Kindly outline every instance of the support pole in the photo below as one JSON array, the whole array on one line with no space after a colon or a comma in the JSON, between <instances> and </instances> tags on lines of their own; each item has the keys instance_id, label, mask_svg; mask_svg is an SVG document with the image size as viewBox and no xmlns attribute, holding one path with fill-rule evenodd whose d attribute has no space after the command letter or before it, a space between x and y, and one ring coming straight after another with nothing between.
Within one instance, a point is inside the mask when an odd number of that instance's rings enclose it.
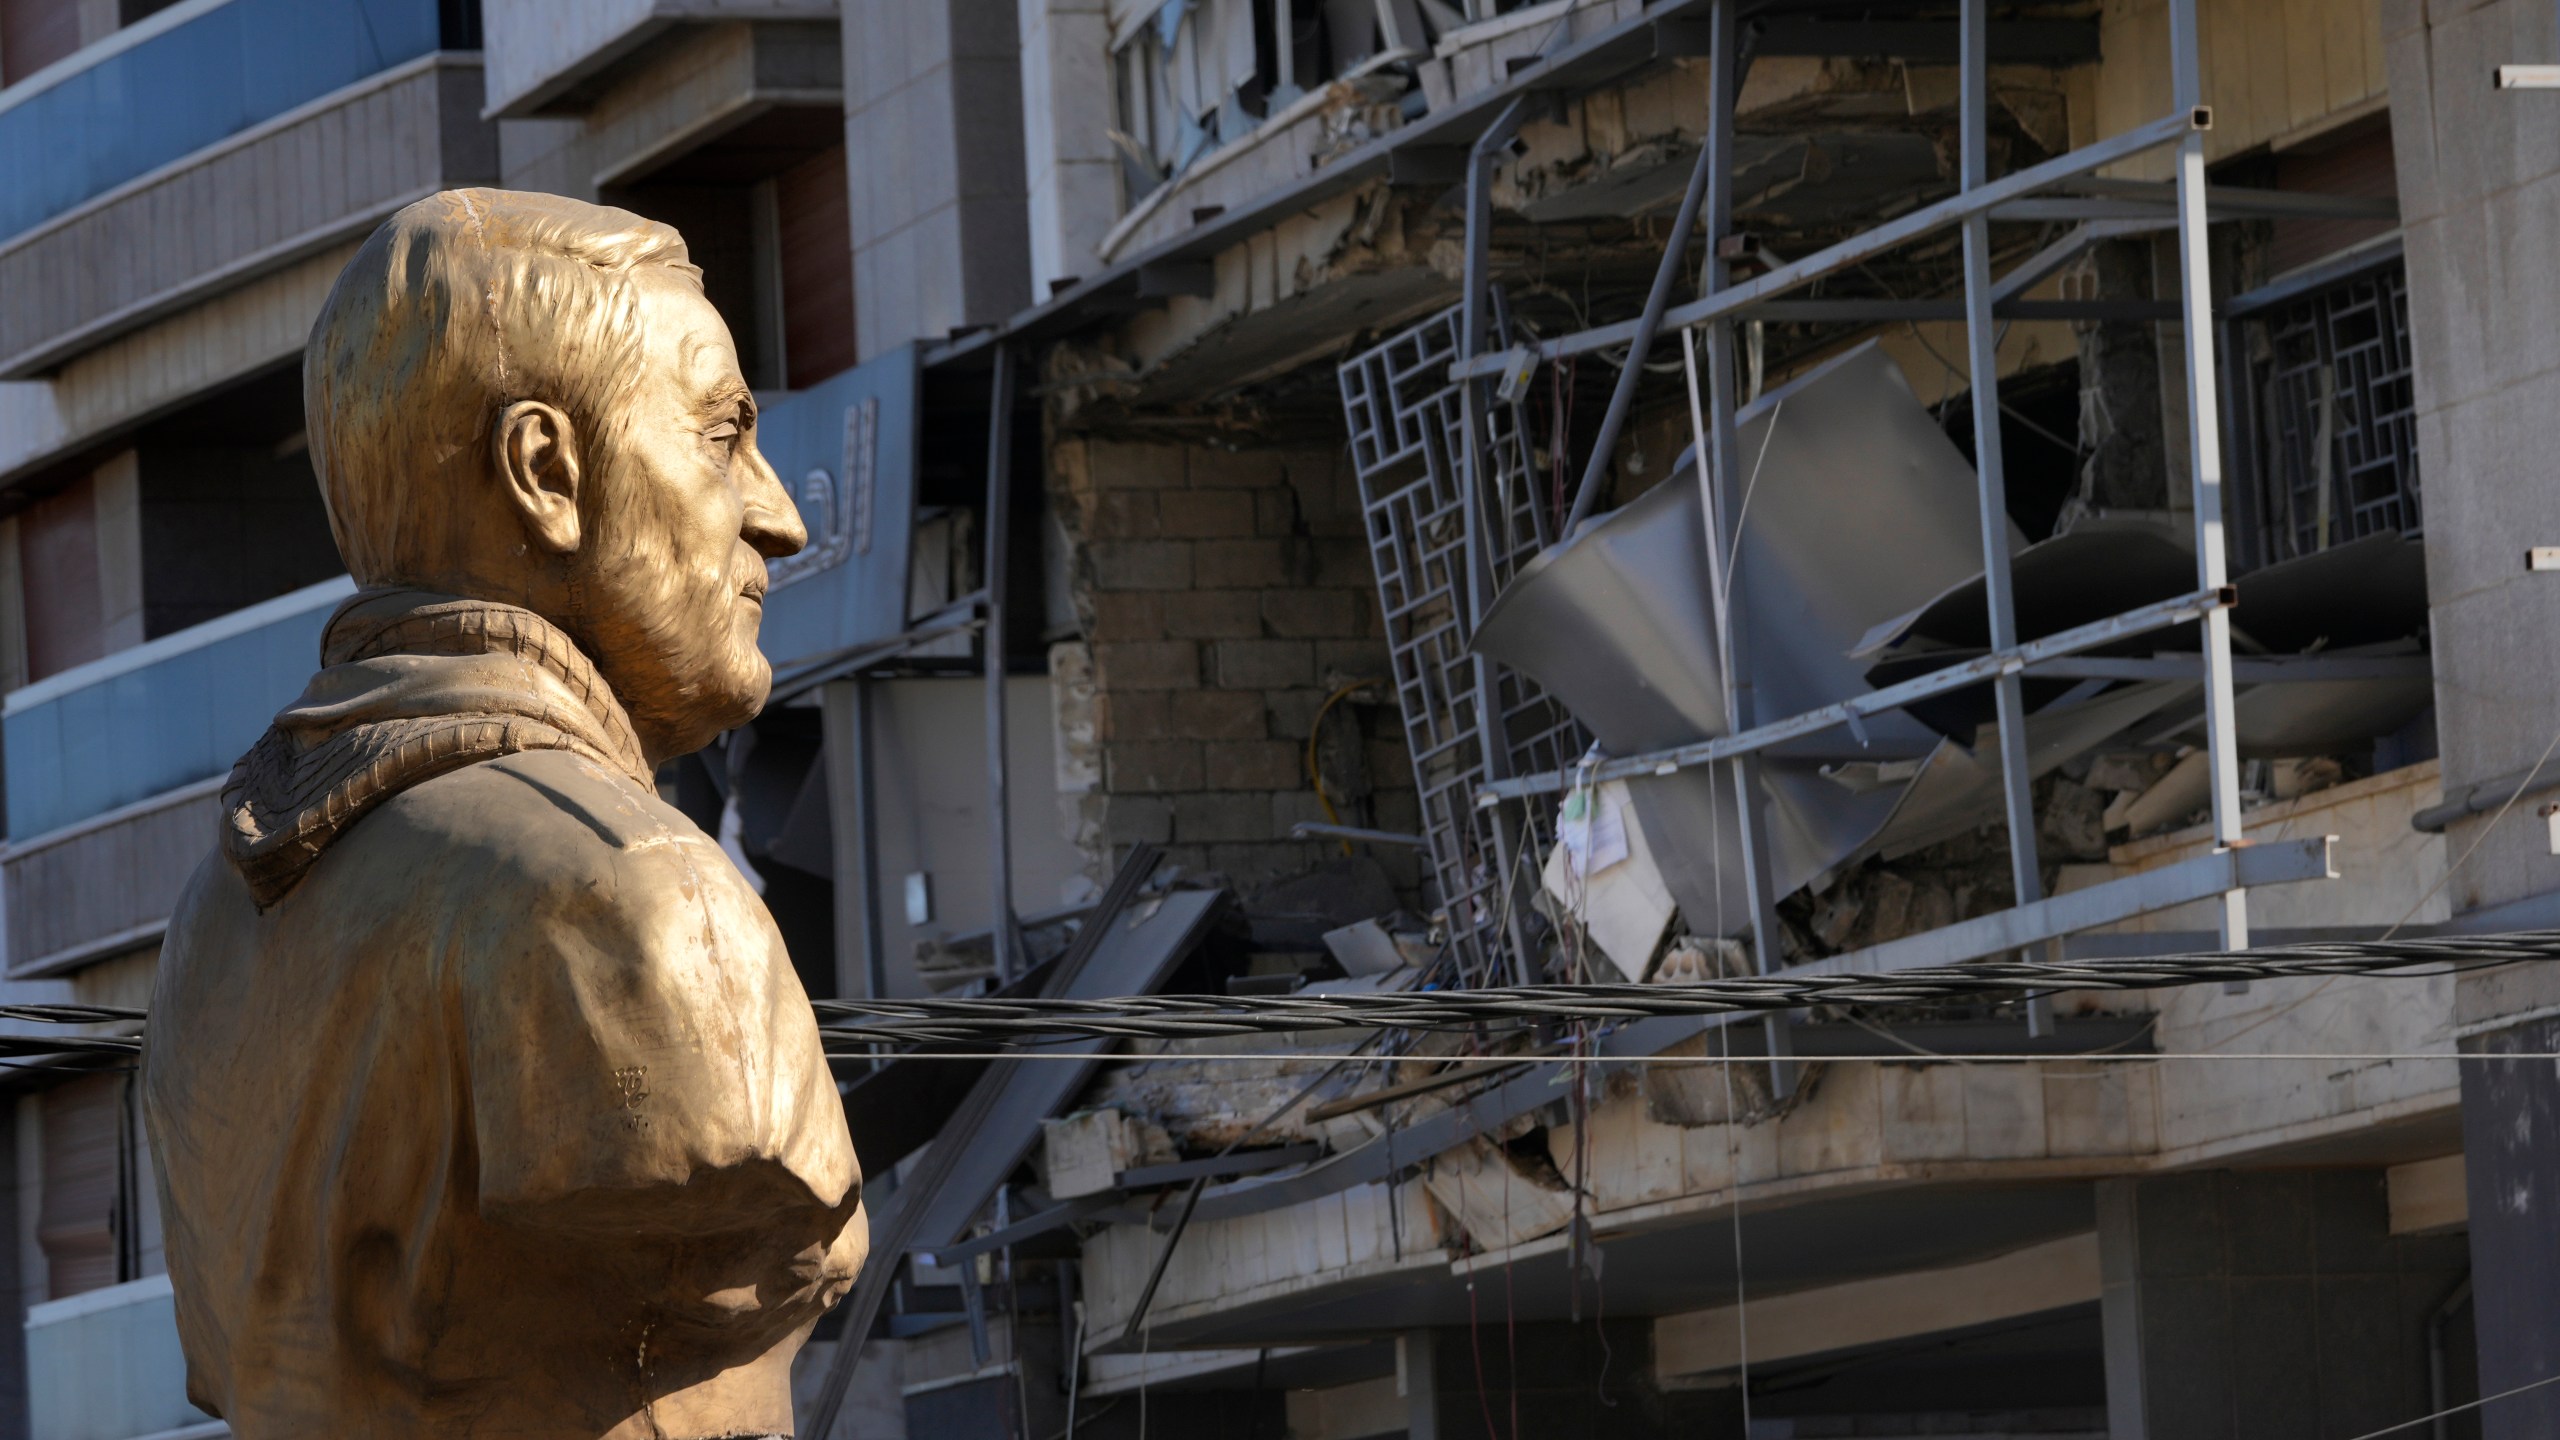
<instances>
[{"instance_id":1,"label":"support pole","mask_svg":"<svg viewBox=\"0 0 2560 1440\"><path fill-rule=\"evenodd\" d=\"M1494 158L1516 133L1526 109L1526 98L1514 99L1469 150L1459 361L1484 352L1490 320L1489 286L1490 190ZM1461 509L1468 525L1465 540L1467 634L1475 634L1492 599L1492 560L1488 527L1501 521L1507 510L1507 499L1488 500L1485 478L1486 382L1471 378L1462 383ZM1509 772L1509 744L1491 663L1478 654L1471 665L1481 777L1487 781L1503 779ZM1508 815L1499 811L1489 818L1494 838L1494 863L1501 878L1494 888L1496 895L1507 893L1517 863ZM1509 983L1532 984L1525 930L1514 914L1500 916L1510 948ZM1483 983L1491 977L1474 977L1470 983Z\"/></svg>"},{"instance_id":2,"label":"support pole","mask_svg":"<svg viewBox=\"0 0 2560 1440\"><path fill-rule=\"evenodd\" d=\"M1998 386L1998 362L1988 214L1977 211L1962 220L1963 276L1971 396L1990 645L1996 652L2017 644ZM2021 678L2016 670L2004 669L1993 683L2015 904L2026 905L2043 899ZM1971 191L1988 183L1988 0L1963 0L1960 24L1961 185ZM2030 1034L2049 1034L2052 1022L2050 1001L2041 996L2028 1002Z\"/></svg>"},{"instance_id":3,"label":"support pole","mask_svg":"<svg viewBox=\"0 0 2560 1440\"><path fill-rule=\"evenodd\" d=\"M2195 546L2200 587L2218 588L2228 583L2224 517L2223 475L2206 206L2204 132L2199 124L2180 141L2176 157L2179 263ZM2243 844L2229 609L2219 607L2204 616L2207 733L2212 820L2217 849ZM2174 104L2194 114L2203 111L2196 0L2169 0ZM2219 929L2224 949L2242 949L2250 944L2246 892L2236 888L2223 894Z\"/></svg>"},{"instance_id":4,"label":"support pole","mask_svg":"<svg viewBox=\"0 0 2560 1440\"><path fill-rule=\"evenodd\" d=\"M879 794L875 766L876 749L875 684L868 676L856 675L850 682L853 700L854 804L862 918L860 936L863 948L865 992L871 998L886 998L888 991L879 864L878 817Z\"/></svg>"},{"instance_id":5,"label":"support pole","mask_svg":"<svg viewBox=\"0 0 2560 1440\"><path fill-rule=\"evenodd\" d=\"M1615 444L1642 377L1645 361L1670 299L1673 284L1685 268L1683 261L1713 166L1719 157L1716 147L1711 143L1701 146L1626 357L1568 516L1557 539L1559 544L1570 537L1595 507ZM1720 56L1713 63L1722 66L1731 63Z\"/></svg>"},{"instance_id":6,"label":"support pole","mask_svg":"<svg viewBox=\"0 0 2560 1440\"><path fill-rule=\"evenodd\" d=\"M1702 478L1712 481L1706 509L1719 650L1724 659L1727 731L1736 735L1754 723L1755 710L1746 630L1732 614L1740 591L1731 572L1739 567L1738 531L1743 518L1736 424L1738 369L1732 318L1721 314L1707 322L1709 454L1700 456ZM1740 79L1737 51L1736 0L1717 0L1710 17L1708 128L1702 155L1707 241L1705 288L1710 295L1727 287L1730 277L1719 246L1732 227L1734 119ZM1731 762L1756 969L1764 975L1782 968L1759 757L1746 753ZM1797 1077L1786 1013L1764 1017L1773 1094L1790 1095Z\"/></svg>"},{"instance_id":7,"label":"support pole","mask_svg":"<svg viewBox=\"0 0 2560 1440\"><path fill-rule=\"evenodd\" d=\"M868 999L886 998L887 985L878 877L877 788L873 765L874 731L872 681L859 673L824 685L820 697L832 829L837 847L834 868L838 992Z\"/></svg>"},{"instance_id":8,"label":"support pole","mask_svg":"<svg viewBox=\"0 0 2560 1440\"><path fill-rule=\"evenodd\" d=\"M988 469L985 518L983 590L986 622L983 633L990 861L991 942L996 980L1007 984L1020 973L1020 949L1012 897L1009 831L1006 688L1006 621L1009 554L1013 380L1013 353L1001 343L994 348L990 401Z\"/></svg>"}]
</instances>

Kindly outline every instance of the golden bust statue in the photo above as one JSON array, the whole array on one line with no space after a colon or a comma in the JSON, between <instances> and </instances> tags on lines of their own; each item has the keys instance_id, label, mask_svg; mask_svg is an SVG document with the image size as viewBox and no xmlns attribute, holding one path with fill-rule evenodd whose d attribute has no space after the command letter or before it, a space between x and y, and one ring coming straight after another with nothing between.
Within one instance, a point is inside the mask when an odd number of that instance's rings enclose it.
<instances>
[{"instance_id":1,"label":"golden bust statue","mask_svg":"<svg viewBox=\"0 0 2560 1440\"><path fill-rule=\"evenodd\" d=\"M756 715L771 684L757 641L768 560L800 549L804 527L755 443L755 403L679 235L626 212L540 195L469 189L413 203L376 231L335 284L305 351L307 434L336 539L360 590L328 622L319 673L231 774L220 851L198 869L168 926L143 1078L191 1397L245 1440L312 1437L732 1437L790 1433L790 1363L820 1314L846 1290L867 1248L858 1169L807 1001L767 910L716 844L656 794L654 768Z\"/></svg>"}]
</instances>

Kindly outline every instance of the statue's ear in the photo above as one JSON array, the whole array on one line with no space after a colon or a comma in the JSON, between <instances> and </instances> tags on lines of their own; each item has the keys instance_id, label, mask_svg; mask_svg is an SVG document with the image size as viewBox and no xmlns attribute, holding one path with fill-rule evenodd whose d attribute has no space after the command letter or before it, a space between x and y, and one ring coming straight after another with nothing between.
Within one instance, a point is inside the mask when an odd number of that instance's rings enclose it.
<instances>
[{"instance_id":1,"label":"statue's ear","mask_svg":"<svg viewBox=\"0 0 2560 1440\"><path fill-rule=\"evenodd\" d=\"M573 554L580 544L579 493L582 471L578 441L572 421L561 409L546 402L527 400L510 403L498 416L492 447L494 470L501 492L520 515L533 542L552 554Z\"/></svg>"}]
</instances>

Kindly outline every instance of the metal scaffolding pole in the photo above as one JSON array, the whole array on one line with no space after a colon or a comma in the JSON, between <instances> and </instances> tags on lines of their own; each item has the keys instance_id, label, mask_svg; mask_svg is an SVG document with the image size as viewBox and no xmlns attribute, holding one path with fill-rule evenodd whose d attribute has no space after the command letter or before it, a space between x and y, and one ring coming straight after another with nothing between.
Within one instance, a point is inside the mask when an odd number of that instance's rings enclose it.
<instances>
[{"instance_id":1,"label":"metal scaffolding pole","mask_svg":"<svg viewBox=\"0 0 2560 1440\"><path fill-rule=\"evenodd\" d=\"M1677 278L1682 273L1689 237L1714 165L1721 159L1714 144L1702 145L1672 224L1672 228L1626 358L1594 441L1592 452L1557 541L1567 541L1595 508L1616 442L1640 384L1646 360Z\"/></svg>"},{"instance_id":2,"label":"metal scaffolding pole","mask_svg":"<svg viewBox=\"0 0 2560 1440\"><path fill-rule=\"evenodd\" d=\"M860 861L860 894L865 985L871 995L884 998L889 990L879 869L878 788L875 764L877 743L874 682L866 675L853 678L856 778L856 839Z\"/></svg>"},{"instance_id":3,"label":"metal scaffolding pole","mask_svg":"<svg viewBox=\"0 0 2560 1440\"><path fill-rule=\"evenodd\" d=\"M2011 650L2018 642L2011 569L2000 407L1989 213L1975 210L1962 220L1964 293L1972 410L1990 649ZM2003 668L1993 682L2006 823L2016 905L2027 905L2043 899L2021 677L2015 669ZM1968 192L1988 184L1988 0L1963 0L1960 24L1961 186ZM2029 1002L2029 1032L2041 1036L2051 1029L2050 1001L2039 996Z\"/></svg>"},{"instance_id":4,"label":"metal scaffolding pole","mask_svg":"<svg viewBox=\"0 0 2560 1440\"><path fill-rule=\"evenodd\" d=\"M2204 126L2210 122L2201 91L2196 0L2169 0L2173 102L2194 118L2176 151L2177 223L2194 534L2200 588L2219 589L2228 583L2224 517L2223 474L2206 205ZM2229 610L2219 607L2204 616L2206 715L2212 818L2216 847L2229 848L2243 844ZM2240 949L2249 945L2246 891L2235 887L2222 895L2220 931L2223 948Z\"/></svg>"},{"instance_id":5,"label":"metal scaffolding pole","mask_svg":"<svg viewBox=\"0 0 2560 1440\"><path fill-rule=\"evenodd\" d=\"M835 839L833 865L836 994L886 999L888 986L878 871L877 783L873 765L874 728L872 680L858 670L845 678L827 682L819 690L822 744L830 823ZM883 1063L875 1046L872 1065Z\"/></svg>"},{"instance_id":6,"label":"metal scaffolding pole","mask_svg":"<svg viewBox=\"0 0 2560 1440\"><path fill-rule=\"evenodd\" d=\"M982 635L984 668L986 756L989 814L991 941L995 976L999 984L1009 982L1019 973L1021 956L1012 897L1007 768L1006 653L1007 574L1009 559L1013 377L1013 354L1010 346L998 345L993 354L982 590L986 624Z\"/></svg>"},{"instance_id":7,"label":"metal scaffolding pole","mask_svg":"<svg viewBox=\"0 0 2560 1440\"><path fill-rule=\"evenodd\" d=\"M1731 573L1740 560L1739 531L1744 516L1736 428L1737 365L1732 316L1719 314L1706 324L1709 450L1699 458L1702 480L1708 481L1707 540L1719 650L1723 658L1727 733L1741 734L1756 718L1746 633L1733 614L1738 592ZM1703 287L1710 296L1729 285L1729 271L1720 250L1733 220L1734 118L1740 79L1737 51L1736 0L1717 0L1710 13L1709 84L1704 160L1707 245ZM1738 755L1730 762L1737 802L1744 877L1756 969L1765 975L1784 968L1769 863L1771 854L1757 752ZM1764 1018L1774 1094L1791 1094L1796 1079L1787 1016L1782 1011ZM1686 234L1675 234L1670 241L1675 253L1685 246ZM1630 370L1641 363L1641 355L1630 355Z\"/></svg>"},{"instance_id":8,"label":"metal scaffolding pole","mask_svg":"<svg viewBox=\"0 0 2560 1440\"><path fill-rule=\"evenodd\" d=\"M831 818L838 837L835 876L839 990L868 998L886 998L887 990L878 874L877 787L873 761L874 733L872 681L860 672L826 684L820 694Z\"/></svg>"},{"instance_id":9,"label":"metal scaffolding pole","mask_svg":"<svg viewBox=\"0 0 2560 1440\"><path fill-rule=\"evenodd\" d=\"M1490 324L1488 283L1492 169L1496 155L1516 133L1528 102L1515 98L1469 149L1466 183L1466 217L1459 361L1483 353ZM1488 508L1484 482L1485 422L1484 381L1473 378L1462 383L1461 511L1466 521L1467 634L1476 634L1493 593L1491 550L1486 528L1508 510L1501 501ZM1480 773L1487 782L1505 779L1510 769L1510 747L1492 664L1480 655L1473 658L1472 672ZM1532 984L1525 930L1515 914L1498 917L1509 939L1511 983ZM1508 895L1517 857L1506 818L1494 818L1494 863L1504 881L1493 888L1496 895Z\"/></svg>"}]
</instances>

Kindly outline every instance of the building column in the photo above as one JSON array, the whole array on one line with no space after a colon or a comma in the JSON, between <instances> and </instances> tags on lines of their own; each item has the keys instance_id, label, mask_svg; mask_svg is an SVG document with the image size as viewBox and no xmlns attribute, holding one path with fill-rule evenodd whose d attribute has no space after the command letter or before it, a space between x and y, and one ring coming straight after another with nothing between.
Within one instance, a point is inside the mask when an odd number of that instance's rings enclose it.
<instances>
[{"instance_id":1,"label":"building column","mask_svg":"<svg viewBox=\"0 0 2560 1440\"><path fill-rule=\"evenodd\" d=\"M2100 1182L2097 1207L2102 1273L2102 1311L2110 1435L2118 1440L2323 1440L2414 1420L2430 1412L2426 1319L2464 1275L2460 1237L2392 1237L2382 1171L2359 1170L2279 1173L2210 1172Z\"/></svg>"},{"instance_id":2,"label":"building column","mask_svg":"<svg viewBox=\"0 0 2560 1440\"><path fill-rule=\"evenodd\" d=\"M2560 1375L2560 1245L2555 1245L2555 1206L2560 1206L2560 1067L2547 1059L2488 1059L2462 1063L2461 1103L2470 1212L2469 1244L2473 1270L2473 1302L2481 1396L2492 1396ZM2483 1405L2478 1414L2482 1440L2536 1440L2560 1434L2560 1383ZM2464 1041L2465 1052L2488 1057L2560 1054L2560 1017L2546 1017Z\"/></svg>"},{"instance_id":3,"label":"building column","mask_svg":"<svg viewBox=\"0 0 2560 1440\"><path fill-rule=\"evenodd\" d=\"M859 357L865 361L911 340L938 339L959 326L996 323L1032 303L1017 0L844 0L841 13L850 219L855 280L855 318Z\"/></svg>"},{"instance_id":4,"label":"building column","mask_svg":"<svg viewBox=\"0 0 2560 1440\"><path fill-rule=\"evenodd\" d=\"M1397 1382L1404 1401L1406 1420L1406 1440L1448 1440L1459 1432L1443 1423L1437 1337L1434 1331L1420 1330L1397 1336Z\"/></svg>"},{"instance_id":5,"label":"building column","mask_svg":"<svg viewBox=\"0 0 2560 1440\"><path fill-rule=\"evenodd\" d=\"M1048 297L1058 286L1094 272L1101 263L1095 249L1122 213L1120 162L1108 136L1118 121L1113 97L1110 8L1103 0L1019 0L1026 183L1030 210L1028 239L1034 302Z\"/></svg>"}]
</instances>

